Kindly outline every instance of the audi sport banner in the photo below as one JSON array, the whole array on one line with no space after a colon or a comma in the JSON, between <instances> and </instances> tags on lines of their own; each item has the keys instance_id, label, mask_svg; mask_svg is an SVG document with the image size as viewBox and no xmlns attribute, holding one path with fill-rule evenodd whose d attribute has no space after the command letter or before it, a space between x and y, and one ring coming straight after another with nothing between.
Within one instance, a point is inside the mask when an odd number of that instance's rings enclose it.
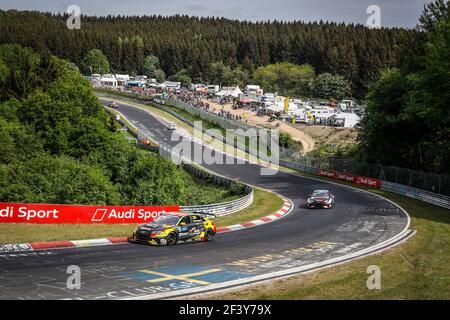
<instances>
[{"instance_id":1,"label":"audi sport banner","mask_svg":"<svg viewBox=\"0 0 450 320\"><path fill-rule=\"evenodd\" d=\"M41 204L5 203L0 203L0 223L22 223L45 224L111 224L144 223L151 221L160 215L169 212L179 212L179 206L99 206L77 205Z\"/></svg>"},{"instance_id":2,"label":"audi sport banner","mask_svg":"<svg viewBox=\"0 0 450 320\"><path fill-rule=\"evenodd\" d=\"M319 175L322 176L329 178L348 182L366 186L379 189L381 186L381 180L373 178L371 178L360 176L353 175L351 174L338 172L326 170L319 170Z\"/></svg>"}]
</instances>

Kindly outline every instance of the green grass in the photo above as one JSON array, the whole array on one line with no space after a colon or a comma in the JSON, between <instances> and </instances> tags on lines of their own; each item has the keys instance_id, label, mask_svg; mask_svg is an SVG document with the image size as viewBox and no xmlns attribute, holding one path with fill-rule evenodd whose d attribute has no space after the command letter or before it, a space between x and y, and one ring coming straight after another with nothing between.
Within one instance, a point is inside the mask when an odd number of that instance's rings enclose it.
<instances>
[{"instance_id":1,"label":"green grass","mask_svg":"<svg viewBox=\"0 0 450 320\"><path fill-rule=\"evenodd\" d=\"M194 176L187 172L186 171L185 182L187 195L186 204L189 205L202 205L225 202L235 200L246 195L242 194L237 195L231 193L229 187L218 185L199 178Z\"/></svg>"},{"instance_id":2,"label":"green grass","mask_svg":"<svg viewBox=\"0 0 450 320\"><path fill-rule=\"evenodd\" d=\"M52 225L48 224L35 224L5 223L0 225L0 244L17 243L42 242L50 241L71 240L78 240L99 238L108 237L125 237L130 235L136 225L135 224L99 225L89 225L81 224L77 225L65 224Z\"/></svg>"},{"instance_id":3,"label":"green grass","mask_svg":"<svg viewBox=\"0 0 450 320\"><path fill-rule=\"evenodd\" d=\"M166 103L163 108L160 109L163 110L166 108L176 113L182 117L188 120L193 122L197 121L201 121L204 129L215 129L220 131L223 137L224 136L226 135L226 130L221 127L220 126L201 118L200 116L197 116L190 113L180 108L174 106L170 104Z\"/></svg>"},{"instance_id":4,"label":"green grass","mask_svg":"<svg viewBox=\"0 0 450 320\"><path fill-rule=\"evenodd\" d=\"M265 191L261 189L254 188L254 198L253 202L250 206L245 209L233 214L219 218L215 221L217 226L226 226L240 223L253 220L262 217L272 214L279 210L283 205L283 200L277 195L273 193Z\"/></svg>"},{"instance_id":5,"label":"green grass","mask_svg":"<svg viewBox=\"0 0 450 320\"><path fill-rule=\"evenodd\" d=\"M108 237L125 237L131 234L136 224L108 225L77 225L63 224L57 225L35 224L23 224L5 223L0 225L0 244L17 243L24 243L45 241L74 240L90 239ZM274 213L281 208L283 203L282 199L273 193L258 189L255 189L254 203L247 208L223 218L217 219L217 225L222 226L245 222Z\"/></svg>"},{"instance_id":6,"label":"green grass","mask_svg":"<svg viewBox=\"0 0 450 320\"><path fill-rule=\"evenodd\" d=\"M383 196L395 202L404 208L412 218L411 229L416 230L417 234L406 242L383 253L371 256L349 263L308 274L293 277L225 294L213 295L219 299L450 299L450 211L417 200L378 190L369 190ZM381 290L368 290L366 286L367 276L367 267L371 265L378 265L381 270Z\"/></svg>"}]
</instances>

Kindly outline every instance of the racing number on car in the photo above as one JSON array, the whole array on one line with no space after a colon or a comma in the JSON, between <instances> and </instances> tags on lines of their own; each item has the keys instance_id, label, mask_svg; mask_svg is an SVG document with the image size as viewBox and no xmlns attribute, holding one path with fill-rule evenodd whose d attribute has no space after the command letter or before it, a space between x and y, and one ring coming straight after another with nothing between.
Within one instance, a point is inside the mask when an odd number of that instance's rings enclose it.
<instances>
[{"instance_id":1,"label":"racing number on car","mask_svg":"<svg viewBox=\"0 0 450 320\"><path fill-rule=\"evenodd\" d=\"M195 215L191 217L192 221L192 228L190 229L190 233L194 236L196 236L200 234L203 228L203 221L201 217Z\"/></svg>"}]
</instances>

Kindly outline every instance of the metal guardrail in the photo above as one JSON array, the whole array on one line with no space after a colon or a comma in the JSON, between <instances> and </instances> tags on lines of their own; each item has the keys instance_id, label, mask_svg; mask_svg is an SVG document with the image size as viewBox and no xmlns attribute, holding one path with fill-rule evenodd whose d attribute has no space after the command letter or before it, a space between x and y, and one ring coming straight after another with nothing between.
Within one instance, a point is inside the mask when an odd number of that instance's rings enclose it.
<instances>
[{"instance_id":1,"label":"metal guardrail","mask_svg":"<svg viewBox=\"0 0 450 320\"><path fill-rule=\"evenodd\" d=\"M381 190L387 191L403 195L412 198L416 199L439 206L450 210L450 197L415 188L407 186L386 181L382 181Z\"/></svg>"},{"instance_id":2,"label":"metal guardrail","mask_svg":"<svg viewBox=\"0 0 450 320\"><path fill-rule=\"evenodd\" d=\"M301 164L287 161L283 160L280 159L279 162L280 165L286 167L306 173L317 175L318 171L318 169Z\"/></svg>"},{"instance_id":3,"label":"metal guardrail","mask_svg":"<svg viewBox=\"0 0 450 320\"><path fill-rule=\"evenodd\" d=\"M223 118L214 114L209 113L200 109L190 106L182 102L178 102L174 100L168 100L174 103L170 106L174 106L175 103L184 104L190 108L185 108L177 106L176 107L185 110L191 114L199 116L208 121L216 124L222 128L227 128L222 126L222 124L218 123L220 121L212 121L207 117L214 117L220 120L226 120L235 125L233 128L243 129L238 126L243 124L233 120L229 119ZM150 104L155 107L161 109L161 110L170 114L180 120L194 127L194 122L182 116L168 107L166 105L165 101L155 99ZM243 151L250 154L254 156L259 155L257 156L266 161L274 161L271 157L263 154L259 154L258 151L249 148L247 145L243 144L239 140L235 143L234 147L239 150ZM226 138L222 136L215 136L214 138L223 143L227 144ZM207 115L199 115L194 111L202 111L207 113ZM203 134L207 134L207 129L203 128L202 129ZM249 128L258 128L246 125L245 131ZM244 134L243 139L247 138ZM270 138L267 142L269 144L270 142ZM228 128L232 128L231 124ZM237 135L237 132L234 133Z\"/></svg>"},{"instance_id":4,"label":"metal guardrail","mask_svg":"<svg viewBox=\"0 0 450 320\"><path fill-rule=\"evenodd\" d=\"M183 168L199 178L210 181L216 184L230 186L234 183L243 185L245 189L246 195L238 199L221 203L192 206L180 206L180 210L184 212L201 212L213 214L219 216L223 216L237 212L248 207L253 203L254 191L251 186L237 182L231 179L208 172L205 171L187 163L182 163ZM158 152L162 156L171 159L173 155L170 147L165 145L161 148L157 146L138 144L138 147L153 152ZM139 131L131 128L129 128L129 133L138 139L140 135ZM128 128L126 122L121 119L117 120L121 125Z\"/></svg>"},{"instance_id":5,"label":"metal guardrail","mask_svg":"<svg viewBox=\"0 0 450 320\"><path fill-rule=\"evenodd\" d=\"M450 197L443 195L420 189L404 185L386 181L382 179L381 190L395 193L416 199L448 209L450 209ZM310 174L317 175L318 169L315 167L308 166L304 164L279 159L279 164L286 167L291 168L298 171ZM185 119L168 108L164 108L168 112L175 116L181 120L189 123L189 120Z\"/></svg>"},{"instance_id":6,"label":"metal guardrail","mask_svg":"<svg viewBox=\"0 0 450 320\"><path fill-rule=\"evenodd\" d=\"M223 128L228 129L235 129L239 128L245 130L253 128L257 128L258 127L247 124L231 119L220 116L213 112L199 108L182 101L174 99L168 99L167 102L176 107L184 110L192 114L200 117Z\"/></svg>"},{"instance_id":7,"label":"metal guardrail","mask_svg":"<svg viewBox=\"0 0 450 320\"><path fill-rule=\"evenodd\" d=\"M396 193L408 197L416 199L448 209L450 209L450 197L411 187L382 180L380 190ZM297 170L301 172L317 175L318 171L317 168L308 166L301 164L283 160L279 159L279 165Z\"/></svg>"},{"instance_id":8,"label":"metal guardrail","mask_svg":"<svg viewBox=\"0 0 450 320\"><path fill-rule=\"evenodd\" d=\"M253 188L244 184L247 195L238 199L222 203L205 205L193 206L181 206L181 211L186 212L192 212L199 211L207 213L211 213L220 216L224 216L233 213L237 212L247 207L253 203L254 192ZM189 164L184 164L183 166L186 170L199 177L203 179L210 180L217 184L230 186L232 184L237 182L230 179L210 173L204 171Z\"/></svg>"}]
</instances>

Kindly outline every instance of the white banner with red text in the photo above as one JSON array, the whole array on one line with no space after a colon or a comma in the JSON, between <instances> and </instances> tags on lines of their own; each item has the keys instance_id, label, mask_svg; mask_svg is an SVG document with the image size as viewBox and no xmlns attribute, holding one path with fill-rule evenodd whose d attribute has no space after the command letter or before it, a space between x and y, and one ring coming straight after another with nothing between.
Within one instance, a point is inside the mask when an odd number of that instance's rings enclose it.
<instances>
[{"instance_id":1,"label":"white banner with red text","mask_svg":"<svg viewBox=\"0 0 450 320\"><path fill-rule=\"evenodd\" d=\"M347 173L335 172L337 171L324 170L320 169L319 171L318 169L318 175L333 179L344 181L361 185L365 185L365 186L379 189L381 186L381 180L373 178L363 177L365 176L359 176Z\"/></svg>"}]
</instances>

